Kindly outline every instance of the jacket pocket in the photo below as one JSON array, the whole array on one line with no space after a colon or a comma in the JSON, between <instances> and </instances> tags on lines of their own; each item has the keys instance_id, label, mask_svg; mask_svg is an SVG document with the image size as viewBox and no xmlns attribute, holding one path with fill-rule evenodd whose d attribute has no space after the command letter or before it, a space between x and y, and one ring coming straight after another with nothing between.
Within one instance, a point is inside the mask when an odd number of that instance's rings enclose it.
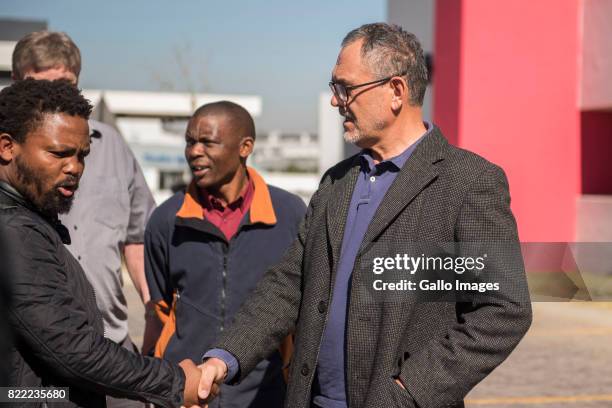
<instances>
[{"instance_id":1,"label":"jacket pocket","mask_svg":"<svg viewBox=\"0 0 612 408\"><path fill-rule=\"evenodd\" d=\"M394 404L393 407L398 407L415 408L417 407L416 403L408 391L398 384L397 384L395 379L391 377L390 382L390 395Z\"/></svg>"},{"instance_id":2,"label":"jacket pocket","mask_svg":"<svg viewBox=\"0 0 612 408\"><path fill-rule=\"evenodd\" d=\"M176 296L175 319L175 329L171 337L168 342L164 357L172 361L180 361L186 358L189 358L195 361L200 361L204 353L209 349L220 334L221 319L212 312L207 310L201 305L196 304L193 300L187 298L183 295Z\"/></svg>"}]
</instances>

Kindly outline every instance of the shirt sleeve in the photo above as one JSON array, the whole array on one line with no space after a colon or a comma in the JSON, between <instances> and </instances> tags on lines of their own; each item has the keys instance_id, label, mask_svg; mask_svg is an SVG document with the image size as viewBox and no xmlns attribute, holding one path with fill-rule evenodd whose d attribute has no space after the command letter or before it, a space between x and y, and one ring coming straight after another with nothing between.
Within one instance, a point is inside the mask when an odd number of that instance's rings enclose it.
<instances>
[{"instance_id":1,"label":"shirt sleeve","mask_svg":"<svg viewBox=\"0 0 612 408\"><path fill-rule=\"evenodd\" d=\"M126 144L127 155L129 162L130 172L132 176L128 186L130 205L130 213L126 236L126 244L138 244L144 242L145 226L152 212L155 208L155 201L145 179L141 168L128 146Z\"/></svg>"},{"instance_id":2,"label":"shirt sleeve","mask_svg":"<svg viewBox=\"0 0 612 408\"><path fill-rule=\"evenodd\" d=\"M228 367L228 371L224 382L229 385L239 371L239 364L236 358L229 352L222 349L216 348L210 350L206 352L202 358L203 361L209 358L217 358L223 361Z\"/></svg>"}]
</instances>

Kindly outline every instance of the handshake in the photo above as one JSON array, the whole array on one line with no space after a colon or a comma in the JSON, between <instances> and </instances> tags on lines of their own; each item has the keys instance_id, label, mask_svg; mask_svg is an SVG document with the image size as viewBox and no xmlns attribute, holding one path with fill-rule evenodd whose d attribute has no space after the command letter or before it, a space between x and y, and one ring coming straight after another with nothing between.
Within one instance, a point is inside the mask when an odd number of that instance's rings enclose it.
<instances>
[{"instance_id":1,"label":"handshake","mask_svg":"<svg viewBox=\"0 0 612 408\"><path fill-rule=\"evenodd\" d=\"M184 398L183 406L189 408L200 407L207 408L209 402L215 398L220 392L220 386L223 382L227 374L227 366L222 360L215 358L211 358L197 367L192 360L186 359L178 363L185 375Z\"/></svg>"}]
</instances>

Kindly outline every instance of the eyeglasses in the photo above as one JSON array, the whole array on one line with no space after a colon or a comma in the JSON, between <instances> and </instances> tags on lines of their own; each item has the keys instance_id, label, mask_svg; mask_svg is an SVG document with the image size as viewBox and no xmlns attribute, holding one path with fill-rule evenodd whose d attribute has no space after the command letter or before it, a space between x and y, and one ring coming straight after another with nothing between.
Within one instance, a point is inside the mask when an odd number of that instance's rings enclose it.
<instances>
[{"instance_id":1,"label":"eyeglasses","mask_svg":"<svg viewBox=\"0 0 612 408\"><path fill-rule=\"evenodd\" d=\"M334 95L339 101L344 106L348 101L348 95L351 90L359 88L370 85L378 84L379 85L387 82L391 80L392 78L405 75L405 72L397 75L393 75L385 78L364 83L356 85L349 86L345 86L344 84L331 81L329 82L329 86L332 91Z\"/></svg>"}]
</instances>

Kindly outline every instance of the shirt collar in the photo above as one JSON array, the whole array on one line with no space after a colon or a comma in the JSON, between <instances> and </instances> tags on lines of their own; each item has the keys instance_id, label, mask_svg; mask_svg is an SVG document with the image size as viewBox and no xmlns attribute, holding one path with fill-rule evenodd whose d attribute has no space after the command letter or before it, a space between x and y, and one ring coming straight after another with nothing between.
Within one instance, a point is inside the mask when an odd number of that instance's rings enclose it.
<instances>
[{"instance_id":1,"label":"shirt collar","mask_svg":"<svg viewBox=\"0 0 612 408\"><path fill-rule=\"evenodd\" d=\"M6 182L0 179L0 190L10 197L19 204L28 208L33 209L33 208L17 190L13 186Z\"/></svg>"},{"instance_id":2,"label":"shirt collar","mask_svg":"<svg viewBox=\"0 0 612 408\"><path fill-rule=\"evenodd\" d=\"M249 177L253 182L253 196L249 211L251 224L260 223L268 225L275 225L277 221L269 190L264 180L253 168L247 167ZM198 187L193 180L186 190L183 202L176 215L177 217L185 219L191 218L203 220L204 215L198 192Z\"/></svg>"},{"instance_id":3,"label":"shirt collar","mask_svg":"<svg viewBox=\"0 0 612 408\"><path fill-rule=\"evenodd\" d=\"M375 166L380 172L384 172L388 170L393 171L399 171L424 137L431 133L434 127L429 121L423 121L424 125L427 131L418 139L401 153L394 157L378 163L379 164L374 164L374 159L371 154L371 152L367 149L362 150L360 155L361 161L362 171L369 173Z\"/></svg>"},{"instance_id":4,"label":"shirt collar","mask_svg":"<svg viewBox=\"0 0 612 408\"><path fill-rule=\"evenodd\" d=\"M102 133L98 128L96 124L97 123L92 120L89 120L88 123L90 130L90 137L100 138L102 137Z\"/></svg>"},{"instance_id":5,"label":"shirt collar","mask_svg":"<svg viewBox=\"0 0 612 408\"><path fill-rule=\"evenodd\" d=\"M212 195L207 191L203 189L201 191L202 205L205 211L209 211L214 210L223 211L226 209L233 211L240 209L244 213L246 209L247 199L248 197L252 196L254 188L253 182L250 177L237 199L230 203L225 208L217 198Z\"/></svg>"}]
</instances>

